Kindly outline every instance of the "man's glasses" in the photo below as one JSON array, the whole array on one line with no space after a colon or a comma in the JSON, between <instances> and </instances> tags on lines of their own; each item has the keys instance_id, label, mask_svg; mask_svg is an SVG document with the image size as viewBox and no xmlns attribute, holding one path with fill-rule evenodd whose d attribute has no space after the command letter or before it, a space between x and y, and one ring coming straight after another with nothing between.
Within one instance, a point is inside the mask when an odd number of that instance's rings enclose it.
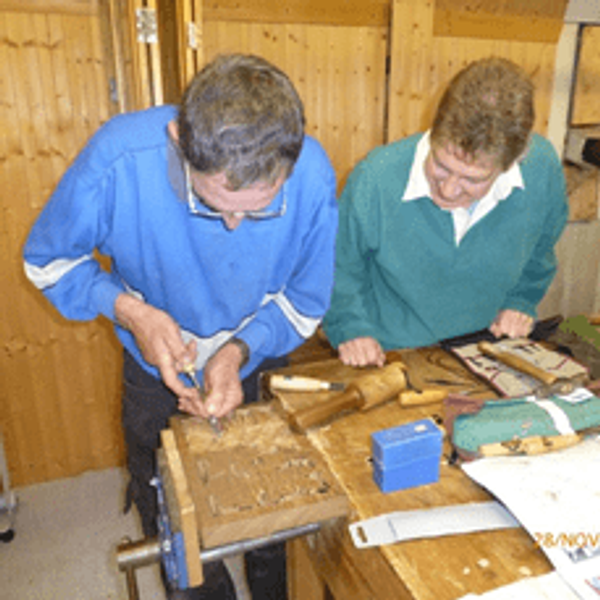
<instances>
[{"instance_id":1,"label":"man's glasses","mask_svg":"<svg viewBox=\"0 0 600 600\"><path fill-rule=\"evenodd\" d=\"M287 206L286 184L284 183L282 188L283 198L281 207L277 210L260 210L238 211L217 211L205 203L194 191L191 182L189 162L184 161L185 181L187 196L187 200L189 209L192 214L208 218L216 218L221 219L225 216L230 216L241 219L260 220L274 218L283 216L286 212Z\"/></svg>"}]
</instances>

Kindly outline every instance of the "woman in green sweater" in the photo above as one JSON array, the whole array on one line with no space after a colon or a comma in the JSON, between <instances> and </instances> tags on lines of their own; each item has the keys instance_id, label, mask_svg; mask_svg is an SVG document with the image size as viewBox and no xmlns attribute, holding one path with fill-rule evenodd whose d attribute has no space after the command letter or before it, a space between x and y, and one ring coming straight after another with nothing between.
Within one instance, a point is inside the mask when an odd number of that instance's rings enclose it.
<instances>
[{"instance_id":1,"label":"woman in green sweater","mask_svg":"<svg viewBox=\"0 0 600 600\"><path fill-rule=\"evenodd\" d=\"M522 69L506 59L490 58L471 63L452 80L442 99L431 130L376 149L354 169L341 196L334 291L323 329L344 363L355 366L383 365L387 349L430 345L441 340L488 328L496 336L520 337L530 334L538 305L556 273L555 246L564 228L568 211L562 166L550 142L532 132L534 115L532 83Z\"/></svg>"}]
</instances>

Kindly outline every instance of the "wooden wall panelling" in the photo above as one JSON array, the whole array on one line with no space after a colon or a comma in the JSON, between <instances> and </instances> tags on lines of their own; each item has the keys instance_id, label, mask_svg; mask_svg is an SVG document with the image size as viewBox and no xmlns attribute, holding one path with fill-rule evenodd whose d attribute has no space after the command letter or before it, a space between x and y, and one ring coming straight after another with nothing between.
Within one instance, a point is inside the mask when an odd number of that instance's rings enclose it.
<instances>
[{"instance_id":1,"label":"wooden wall panelling","mask_svg":"<svg viewBox=\"0 0 600 600\"><path fill-rule=\"evenodd\" d=\"M536 131L544 133L547 126L551 97L554 66L555 44L542 42L530 42L438 36L434 34L434 20L438 7L430 0L394 0L392 14L391 62L388 140L393 140L429 128L437 105L445 87L453 75L473 60L493 55L506 57L521 65L532 77L536 88Z\"/></svg>"},{"instance_id":2,"label":"wooden wall panelling","mask_svg":"<svg viewBox=\"0 0 600 600\"><path fill-rule=\"evenodd\" d=\"M436 0L436 6L434 22L435 36L465 37L551 43L557 43L560 33L568 0L507 0L490 2L489 0Z\"/></svg>"},{"instance_id":3,"label":"wooden wall panelling","mask_svg":"<svg viewBox=\"0 0 600 600\"><path fill-rule=\"evenodd\" d=\"M92 466L105 464L97 455L104 441L98 431L104 429L108 434L111 423L110 415L103 414L110 403L102 402L97 396L103 397L102 382L89 375L99 357L98 345L94 343L94 329L69 323L64 330L60 327L59 334L62 344L50 348L50 365L57 381L57 398L60 404L61 425L64 431L67 450L60 470L61 474L73 470L80 472ZM79 17L67 15L63 20L63 29L66 55L70 58L65 63L70 92L73 98L73 117L82 119L86 126L79 133L78 145L92 136L100 124L106 121L110 115L107 99L109 85L105 75L100 33L99 15L81 22ZM65 365L76 365L76 369L72 371ZM63 174L57 172L57 179Z\"/></svg>"},{"instance_id":4,"label":"wooden wall panelling","mask_svg":"<svg viewBox=\"0 0 600 600\"><path fill-rule=\"evenodd\" d=\"M433 25L433 0L393 0L391 36L391 63L389 90L388 141L396 140L425 129L428 125L427 120L427 107L431 101L432 88L430 78L432 61Z\"/></svg>"},{"instance_id":5,"label":"wooden wall panelling","mask_svg":"<svg viewBox=\"0 0 600 600\"><path fill-rule=\"evenodd\" d=\"M157 0L127 0L127 8L128 18L126 24L130 29L129 39L132 45L132 68L135 87L135 109L141 109L163 104L163 87L161 57L158 34Z\"/></svg>"},{"instance_id":6,"label":"wooden wall panelling","mask_svg":"<svg viewBox=\"0 0 600 600\"><path fill-rule=\"evenodd\" d=\"M12 105L12 126L9 133L11 145L10 154L19 153L17 173L12 173L6 184L16 192L12 199L28 199L36 209L43 204L42 197L50 193L53 185L51 137L42 107L44 103L43 90L47 82L45 69L48 65L43 47L50 39L42 30L42 24L35 14L16 14L11 17L5 16L6 39L11 44L6 63L10 70L10 79L13 84ZM53 422L50 413L56 406L56 395L53 402L44 405L45 389L41 388L39 378L32 378L28 370L39 358L37 348L28 345L34 321L27 310L27 302L20 299L17 288L12 288L10 302L5 307L8 318L5 322L11 342L9 358L17 358L11 364L18 364L17 373L20 380L16 386L10 386L12 394L8 399L10 405L17 403L18 413L25 421L23 429L31 433L20 443L39 445L46 450L45 455L53 464L59 463L59 449L49 430L43 426ZM22 282L18 254L31 212L24 203L15 204L11 203L6 207L8 212L9 256L15 261L10 264L11 272L9 281ZM39 73L41 77L22 78L23 73ZM45 323L40 323L39 331L43 336L46 332ZM33 449L25 447L25 455ZM56 96L52 95L47 99L53 101ZM32 455L30 465L36 463ZM34 427L37 437L32 436ZM11 162L11 155L6 158Z\"/></svg>"},{"instance_id":7,"label":"wooden wall panelling","mask_svg":"<svg viewBox=\"0 0 600 600\"><path fill-rule=\"evenodd\" d=\"M22 283L18 255L29 212L24 200L37 198L49 185L41 183L47 179L48 162L40 160L47 148L43 145L48 136L43 112L38 109L41 96L39 79L33 78L27 80L20 76L23 72L40 73L33 30L35 17L29 14L2 14L3 61L6 87L3 94L5 112L2 129L5 133L5 150L2 174L6 179L3 183L3 221L6 228L3 237L6 242L3 264L6 270L5 288L1 301L3 310L2 337L4 344L2 381L6 396L4 404L7 410L2 415L5 425L10 466L14 455L14 423L10 418L17 415L23 419L20 431L30 434L18 440L22 451L19 456L27 456L28 444L40 444L47 436L37 415L37 407L41 406L42 390L37 389L37 381L31 379L27 362L28 345L23 335L30 327L31 322L23 304L19 303L19 291L15 283ZM35 135L36 127L39 131L39 139ZM15 480L19 480L17 472Z\"/></svg>"},{"instance_id":8,"label":"wooden wall panelling","mask_svg":"<svg viewBox=\"0 0 600 600\"><path fill-rule=\"evenodd\" d=\"M153 46L157 48L160 62L160 70L159 75L161 79L162 91L162 100L156 100L153 104L171 104L178 103L182 95L186 56L185 16L184 11L185 0L156 0L157 40L152 42ZM144 44L139 44L137 48L142 48ZM146 45L149 50L152 46Z\"/></svg>"},{"instance_id":9,"label":"wooden wall panelling","mask_svg":"<svg viewBox=\"0 0 600 600\"><path fill-rule=\"evenodd\" d=\"M600 128L600 25L589 25L581 27L575 77L575 83L572 90L572 98L571 111L569 115L569 125L578 126L595 126ZM596 168L585 171L575 166L566 166L567 180L573 190L570 200L571 208L570 220L598 220L600 203L600 173Z\"/></svg>"},{"instance_id":10,"label":"wooden wall panelling","mask_svg":"<svg viewBox=\"0 0 600 600\"><path fill-rule=\"evenodd\" d=\"M100 20L103 33L103 46L105 55L111 57L111 64L114 68L111 85L111 100L116 103L119 113L133 110L137 107L136 86L133 61L135 32L130 20L130 0L104 0L100 6Z\"/></svg>"},{"instance_id":11,"label":"wooden wall panelling","mask_svg":"<svg viewBox=\"0 0 600 600\"><path fill-rule=\"evenodd\" d=\"M163 88L163 80L160 47L157 40L152 39L152 41L145 43L139 43L138 47L140 56L144 54L144 45L145 47L147 60L146 69L146 73L151 92L150 103L153 105L160 105L164 103ZM157 8L157 0L142 0L146 8L156 14Z\"/></svg>"},{"instance_id":12,"label":"wooden wall panelling","mask_svg":"<svg viewBox=\"0 0 600 600\"><path fill-rule=\"evenodd\" d=\"M181 5L181 11L182 17L179 23L180 30L179 41L180 39L179 53L183 58L183 64L180 72L181 90L185 89L186 85L196 71L196 67L192 48L190 43L192 40L190 36L191 32L190 26L195 26L193 18L193 7L190 0L177 0ZM193 39L195 40L195 33Z\"/></svg>"},{"instance_id":13,"label":"wooden wall panelling","mask_svg":"<svg viewBox=\"0 0 600 600\"><path fill-rule=\"evenodd\" d=\"M184 91L192 77L201 67L203 63L202 38L203 18L202 0L158 0L157 5L159 43L161 62L161 71L164 103L178 104Z\"/></svg>"},{"instance_id":14,"label":"wooden wall panelling","mask_svg":"<svg viewBox=\"0 0 600 600\"><path fill-rule=\"evenodd\" d=\"M181 93L185 88L187 83L195 71L194 57L190 45L190 25L194 25L192 12L193 8L190 0L177 0L176 4L179 5L179 9L181 16L178 20L178 28L179 32L178 39L178 53L182 58L182 63L179 74L180 86Z\"/></svg>"},{"instance_id":15,"label":"wooden wall panelling","mask_svg":"<svg viewBox=\"0 0 600 600\"><path fill-rule=\"evenodd\" d=\"M583 27L582 31L575 87L573 94L573 103L571 119L571 125L600 125L600 25Z\"/></svg>"},{"instance_id":16,"label":"wooden wall panelling","mask_svg":"<svg viewBox=\"0 0 600 600\"><path fill-rule=\"evenodd\" d=\"M373 27L387 27L389 19L390 0L253 0L252 2L236 0L220 0L216 2L205 2L204 12L206 21L213 21L269 23L288 23L311 25L327 25Z\"/></svg>"},{"instance_id":17,"label":"wooden wall panelling","mask_svg":"<svg viewBox=\"0 0 600 600\"><path fill-rule=\"evenodd\" d=\"M92 15L96 14L98 9L98 3L104 0L4 0L0 0L0 11L4 11L23 12L48 14L53 13L57 14Z\"/></svg>"},{"instance_id":18,"label":"wooden wall panelling","mask_svg":"<svg viewBox=\"0 0 600 600\"><path fill-rule=\"evenodd\" d=\"M231 2L207 3L199 0L127 0L133 5L150 6L150 2L157 2L161 40L163 95L153 101L153 76L148 70L148 54L138 49L136 59L145 95L141 106L167 102L177 102L187 82L202 65L219 53L234 52L248 52L264 55L292 76L305 102L309 133L316 135L329 152L342 182L352 167L371 147L381 143L386 99L385 88L385 58L389 20L389 0L291 0L282 3L278 0L262 0L258 2ZM189 48L187 24L189 19L196 23L199 49L194 51ZM173 85L174 73L182 77L177 84ZM317 76L313 78L310 71L316 72ZM184 61L175 59L185 55ZM312 83L304 85L310 77Z\"/></svg>"},{"instance_id":19,"label":"wooden wall panelling","mask_svg":"<svg viewBox=\"0 0 600 600\"><path fill-rule=\"evenodd\" d=\"M263 56L278 66L290 76L304 101L307 118L307 132L317 138L327 150L336 170L341 185L356 162L375 146L383 142L383 132L385 97L385 61L387 46L387 27L353 27L318 25L272 24L214 21L204 20L204 51L207 62L219 53L236 52L248 52Z\"/></svg>"},{"instance_id":20,"label":"wooden wall panelling","mask_svg":"<svg viewBox=\"0 0 600 600\"><path fill-rule=\"evenodd\" d=\"M203 30L204 12L202 0L184 0L184 30L183 34L185 42L185 58L182 83L183 90L197 71L201 70L204 64L203 35Z\"/></svg>"},{"instance_id":21,"label":"wooden wall panelling","mask_svg":"<svg viewBox=\"0 0 600 600\"><path fill-rule=\"evenodd\" d=\"M4 290L0 298L0 345L1 399L0 423L5 435L9 466L15 486L72 475L88 469L115 465L122 461L123 455L119 424L119 350L107 323L73 324L62 319L27 281L23 272L21 252L29 228L62 174L87 139L115 109L108 99L109 68L105 59L97 2L49 3L49 12L41 4L21 4L8 7L3 0L0 4L0 60L2 65L0 115L0 184L4 192L0 198L2 259L0 267Z\"/></svg>"}]
</instances>

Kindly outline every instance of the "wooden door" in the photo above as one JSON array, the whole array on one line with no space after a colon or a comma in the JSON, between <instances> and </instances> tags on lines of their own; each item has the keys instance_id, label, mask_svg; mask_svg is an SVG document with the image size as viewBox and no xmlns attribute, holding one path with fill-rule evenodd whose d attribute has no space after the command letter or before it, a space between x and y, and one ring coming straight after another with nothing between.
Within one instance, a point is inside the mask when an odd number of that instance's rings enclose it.
<instances>
[{"instance_id":1,"label":"wooden door","mask_svg":"<svg viewBox=\"0 0 600 600\"><path fill-rule=\"evenodd\" d=\"M108 322L71 323L62 318L24 277L21 253L28 231L64 171L86 141L118 108L117 98L110 96L116 85L109 32L103 18L108 2L91 0L0 0L0 228L0 267L2 286L0 297L0 425L4 431L10 473L15 486L54 479L120 463L123 453L119 424L120 404L120 352Z\"/></svg>"}]
</instances>

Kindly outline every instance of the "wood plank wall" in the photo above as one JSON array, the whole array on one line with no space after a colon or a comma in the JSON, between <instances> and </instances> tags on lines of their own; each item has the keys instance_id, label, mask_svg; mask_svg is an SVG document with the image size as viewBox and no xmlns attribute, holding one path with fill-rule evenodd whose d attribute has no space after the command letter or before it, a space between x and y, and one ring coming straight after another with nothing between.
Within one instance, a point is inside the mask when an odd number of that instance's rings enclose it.
<instances>
[{"instance_id":1,"label":"wood plank wall","mask_svg":"<svg viewBox=\"0 0 600 600\"><path fill-rule=\"evenodd\" d=\"M123 457L118 408L118 364L120 355L107 323L77 324L66 322L34 291L23 275L21 251L27 232L63 172L90 135L108 118L112 108L108 100L108 72L98 4L90 0L39 2L0 1L0 205L0 275L2 283L0 298L0 424L4 433L12 481L18 485L69 476L91 468L101 468L121 462Z\"/></svg>"},{"instance_id":2,"label":"wood plank wall","mask_svg":"<svg viewBox=\"0 0 600 600\"><path fill-rule=\"evenodd\" d=\"M196 24L199 49L193 52L186 48L186 65L182 70L171 56L178 46L180 55L186 44L170 43L170 49L161 51L168 59L169 71L162 74L165 102L176 102L180 95L176 93L206 61L212 60L217 54L236 52L260 54L277 65L290 75L305 102L308 133L317 136L329 152L337 172L341 187L352 165L370 149L385 140L386 64L390 18L390 0L288 0L262 0L255 2L228 0L202 3L198 0L128 0L137 7L158 4L160 25L160 7L167 5L169 15L186 13ZM172 39L176 28L168 14L162 16L164 39ZM135 108L142 108L152 104L149 94L140 94ZM156 70L139 65L141 73L150 72L155 79ZM183 81L179 81L177 70L183 75ZM187 38L185 26L182 33Z\"/></svg>"},{"instance_id":3,"label":"wood plank wall","mask_svg":"<svg viewBox=\"0 0 600 600\"><path fill-rule=\"evenodd\" d=\"M388 25L377 18L365 25L320 23L306 24L270 22L262 23L243 20L251 17L245 13L230 21L222 21L223 15L205 10L205 22L203 32L205 57L208 62L219 53L248 52L260 55L277 65L290 76L304 101L307 119L307 132L319 139L330 155L341 186L353 165L376 145L383 143L386 93L386 61Z\"/></svg>"},{"instance_id":4,"label":"wood plank wall","mask_svg":"<svg viewBox=\"0 0 600 600\"><path fill-rule=\"evenodd\" d=\"M67 323L28 284L22 272L21 249L28 229L64 170L89 136L116 110L130 107L137 83L129 81L136 63L113 34L118 62L116 70L106 32L105 11L131 20L130 0L0 0L0 182L3 192L0 202L0 274L4 289L0 299L0 425L5 433L10 471L16 485L54 479L122 463L123 451L120 424L120 349L107 322ZM538 88L536 130L545 132L551 97L556 32L545 19L513 20L509 13L518 5L529 4L531 10L542 11L547 0L509 0L480 3L479 28L483 19L492 27L496 18L507 24L502 35L477 38L477 29L465 29L460 14L465 0L203 0L194 0L197 14L203 13L202 49L206 61L223 52L251 52L265 56L288 73L305 101L309 133L316 136L330 153L341 186L355 163L375 146L426 127L442 88L451 76L470 59L498 53L521 63L533 76ZM109 80L113 75L127 93L114 104L108 98ZM597 90L596 78L582 76L581 85ZM557 292L563 302L570 283L563 279ZM386 76L386 61L392 49L391 73ZM142 5L157 4L156 0L134 0ZM523 41L519 28L527 30L529 41ZM575 245L581 247L581 236L576 236Z\"/></svg>"},{"instance_id":5,"label":"wood plank wall","mask_svg":"<svg viewBox=\"0 0 600 600\"><path fill-rule=\"evenodd\" d=\"M459 0L444 0L436 3L426 0L395 0L391 56L392 56L389 139L397 139L428 127L443 90L450 78L471 61L493 55L507 58L522 66L532 76L536 89L536 131L543 134L547 128L552 88L556 45L561 27L555 28L553 37L547 32L547 19L538 30L529 23L511 18L511 28L497 28L495 36L483 35L480 31L486 32L504 15L497 10L500 4L506 8L506 3L487 3L486 10L466 21L449 16L459 14L458 7L465 4ZM530 41L523 42L521 32L528 27Z\"/></svg>"},{"instance_id":6,"label":"wood plank wall","mask_svg":"<svg viewBox=\"0 0 600 600\"><path fill-rule=\"evenodd\" d=\"M573 111L571 121L574 125L600 125L600 26L587 26L582 29L580 57L574 93Z\"/></svg>"}]
</instances>

